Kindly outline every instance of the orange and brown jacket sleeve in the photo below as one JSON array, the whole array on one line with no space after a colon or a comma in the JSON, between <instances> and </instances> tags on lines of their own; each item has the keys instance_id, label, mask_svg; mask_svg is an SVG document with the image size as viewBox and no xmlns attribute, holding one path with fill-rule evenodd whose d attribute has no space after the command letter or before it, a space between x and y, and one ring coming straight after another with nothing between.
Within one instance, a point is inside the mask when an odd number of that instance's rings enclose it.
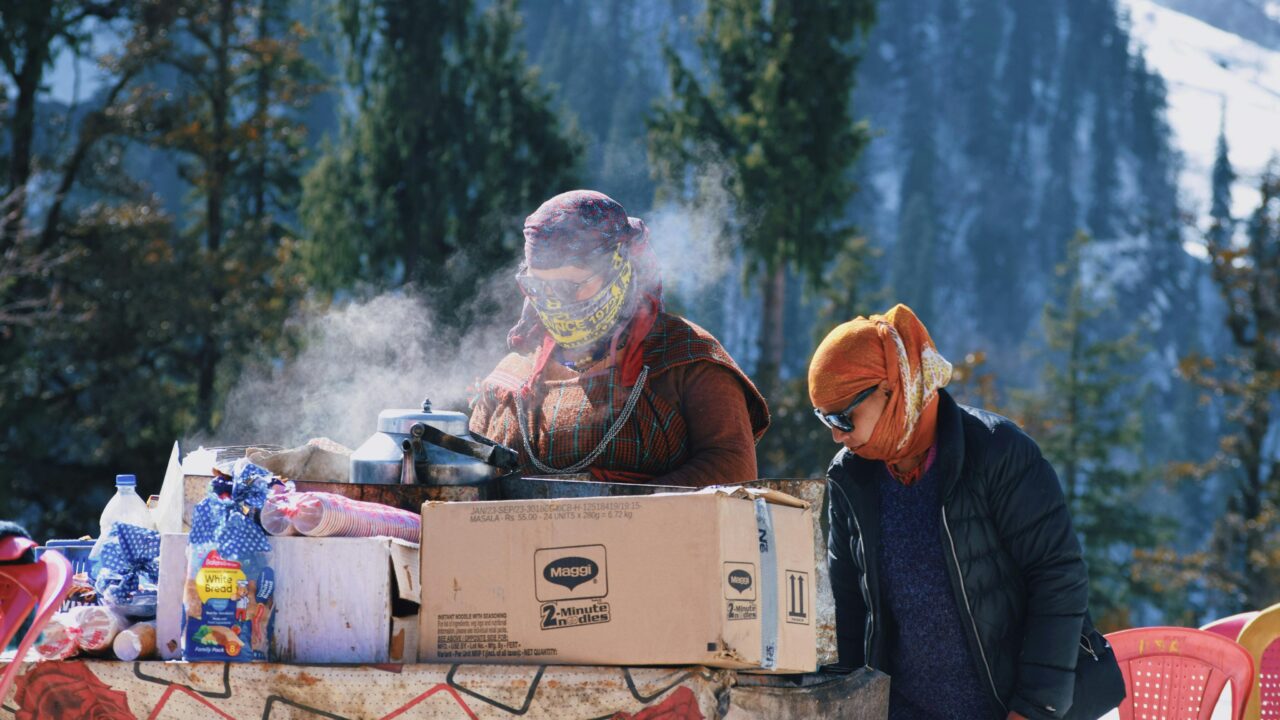
<instances>
[{"instance_id":1,"label":"orange and brown jacket sleeve","mask_svg":"<svg viewBox=\"0 0 1280 720\"><path fill-rule=\"evenodd\" d=\"M729 369L711 362L697 362L670 369L652 380L654 391L679 408L687 428L687 460L676 470L653 479L656 484L703 487L708 485L746 482L757 478L757 470L754 435L747 404L747 396L741 380Z\"/></svg>"}]
</instances>

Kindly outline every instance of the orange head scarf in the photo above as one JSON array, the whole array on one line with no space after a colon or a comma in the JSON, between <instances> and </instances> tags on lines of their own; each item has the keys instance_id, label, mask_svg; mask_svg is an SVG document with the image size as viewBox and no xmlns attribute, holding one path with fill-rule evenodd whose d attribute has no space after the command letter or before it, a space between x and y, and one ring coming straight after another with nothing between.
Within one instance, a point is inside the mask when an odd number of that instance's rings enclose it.
<instances>
[{"instance_id":1,"label":"orange head scarf","mask_svg":"<svg viewBox=\"0 0 1280 720\"><path fill-rule=\"evenodd\" d=\"M896 463L926 452L934 442L936 430L938 390L949 383L953 366L939 354L926 328L907 306L899 304L883 315L856 318L837 327L819 345L811 361L808 375L810 398L813 406L827 409L845 407L861 391L879 384L889 388L887 405L868 442L857 450L857 455L868 459Z\"/></svg>"}]
</instances>

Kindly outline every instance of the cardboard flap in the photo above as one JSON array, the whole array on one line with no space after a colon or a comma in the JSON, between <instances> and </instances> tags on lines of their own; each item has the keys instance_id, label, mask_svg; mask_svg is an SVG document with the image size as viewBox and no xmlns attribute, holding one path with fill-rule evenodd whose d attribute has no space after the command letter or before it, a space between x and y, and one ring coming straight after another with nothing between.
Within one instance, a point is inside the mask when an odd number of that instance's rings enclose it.
<instances>
[{"instance_id":1,"label":"cardboard flap","mask_svg":"<svg viewBox=\"0 0 1280 720\"><path fill-rule=\"evenodd\" d=\"M810 507L810 503L806 501L773 489L735 485L708 486L693 494L717 494L747 500L763 499L768 503L797 508L806 509Z\"/></svg>"},{"instance_id":2,"label":"cardboard flap","mask_svg":"<svg viewBox=\"0 0 1280 720\"><path fill-rule=\"evenodd\" d=\"M389 556L397 590L397 596L402 600L417 603L421 602L419 545L414 543L398 539L392 539L389 548Z\"/></svg>"},{"instance_id":3,"label":"cardboard flap","mask_svg":"<svg viewBox=\"0 0 1280 720\"><path fill-rule=\"evenodd\" d=\"M408 617L395 617L391 618L388 659L392 663L412 664L417 662L419 638L419 618L415 615Z\"/></svg>"}]
</instances>

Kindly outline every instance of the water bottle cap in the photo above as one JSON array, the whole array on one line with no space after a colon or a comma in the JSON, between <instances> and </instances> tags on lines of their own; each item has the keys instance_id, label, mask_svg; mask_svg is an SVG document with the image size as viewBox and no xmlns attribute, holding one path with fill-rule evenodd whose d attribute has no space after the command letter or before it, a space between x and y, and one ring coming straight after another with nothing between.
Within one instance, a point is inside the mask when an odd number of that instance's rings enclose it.
<instances>
[{"instance_id":1,"label":"water bottle cap","mask_svg":"<svg viewBox=\"0 0 1280 720\"><path fill-rule=\"evenodd\" d=\"M115 483L117 487L124 486L136 486L136 476L132 474L120 474L116 476Z\"/></svg>"}]
</instances>

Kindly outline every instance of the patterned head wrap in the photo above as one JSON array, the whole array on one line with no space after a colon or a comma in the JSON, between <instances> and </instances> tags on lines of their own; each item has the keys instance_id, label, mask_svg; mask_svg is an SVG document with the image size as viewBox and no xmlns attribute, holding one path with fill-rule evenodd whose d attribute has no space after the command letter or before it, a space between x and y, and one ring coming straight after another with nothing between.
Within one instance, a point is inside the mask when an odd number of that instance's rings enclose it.
<instances>
[{"instance_id":1,"label":"patterned head wrap","mask_svg":"<svg viewBox=\"0 0 1280 720\"><path fill-rule=\"evenodd\" d=\"M856 452L861 457L895 463L924 453L935 442L938 390L950 383L952 365L939 354L926 328L906 305L899 304L883 315L856 318L837 327L824 339L815 352L809 367L810 399L814 406L826 409L844 407L861 391L881 383L889 389L888 403L868 442Z\"/></svg>"},{"instance_id":2,"label":"patterned head wrap","mask_svg":"<svg viewBox=\"0 0 1280 720\"><path fill-rule=\"evenodd\" d=\"M631 238L645 233L644 223L636 218L629 218L621 205L603 193L589 190L574 190L556 196L546 201L532 214L526 218L523 232L525 240L525 263L529 268L548 269L566 266L594 267L608 261L614 250Z\"/></svg>"},{"instance_id":3,"label":"patterned head wrap","mask_svg":"<svg viewBox=\"0 0 1280 720\"><path fill-rule=\"evenodd\" d=\"M600 192L589 190L574 190L556 196L546 201L526 219L523 232L525 237L524 264L525 268L546 269L568 266L585 267L605 267L619 251L635 268L637 292L632 293L636 299L624 313L623 324L640 310L642 315L654 315L661 310L662 290L658 266L649 242L649 230L641 219L628 216L618 202ZM526 299L519 322L508 332L508 347L517 352L530 352L543 346L549 336L532 304Z\"/></svg>"}]
</instances>

